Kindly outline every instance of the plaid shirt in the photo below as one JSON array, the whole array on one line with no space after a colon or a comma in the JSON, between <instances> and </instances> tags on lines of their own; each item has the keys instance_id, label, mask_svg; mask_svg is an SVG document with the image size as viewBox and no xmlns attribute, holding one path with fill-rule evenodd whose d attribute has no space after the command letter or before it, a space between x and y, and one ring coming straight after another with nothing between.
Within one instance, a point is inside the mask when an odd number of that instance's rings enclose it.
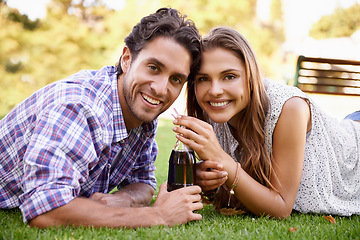
<instances>
[{"instance_id":1,"label":"plaid shirt","mask_svg":"<svg viewBox=\"0 0 360 240\"><path fill-rule=\"evenodd\" d=\"M9 208L20 207L25 222L43 213L64 205L79 196L88 197L97 192L107 193L116 186L124 186L131 183L145 182L156 189L155 169L154 162L158 151L155 139L157 120L150 123L144 123L139 127L127 132L118 98L116 68L108 66L96 71L86 70L42 88L20 104L0 121L0 208ZM112 161L119 152L120 159L116 166L111 167Z\"/></svg>"}]
</instances>

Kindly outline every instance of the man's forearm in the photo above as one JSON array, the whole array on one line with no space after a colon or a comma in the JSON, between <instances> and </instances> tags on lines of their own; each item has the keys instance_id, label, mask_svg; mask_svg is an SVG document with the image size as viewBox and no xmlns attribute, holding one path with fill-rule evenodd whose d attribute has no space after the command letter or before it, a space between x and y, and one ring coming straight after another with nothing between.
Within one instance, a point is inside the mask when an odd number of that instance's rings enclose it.
<instances>
[{"instance_id":1,"label":"man's forearm","mask_svg":"<svg viewBox=\"0 0 360 240\"><path fill-rule=\"evenodd\" d=\"M122 227L135 228L140 227L151 226L161 224L161 219L157 217L156 210L150 207L138 208L109 207L92 200L84 198L76 198L69 203L65 205L40 215L36 217L29 222L30 226L34 227L45 228L51 226L83 226L87 227L91 226L96 227L111 227L115 228ZM142 217L139 219L140 213Z\"/></svg>"},{"instance_id":2,"label":"man's forearm","mask_svg":"<svg viewBox=\"0 0 360 240\"><path fill-rule=\"evenodd\" d=\"M29 222L30 226L42 228L53 226L81 226L108 227L115 228L124 227L129 228L146 227L160 225L172 226L177 224L181 224L196 220L201 220L201 215L193 212L202 209L201 196L200 197L201 188L198 186L192 186L175 190L171 192L167 192L167 183L163 183L160 187L154 206L150 207L129 207L109 206L101 202L96 200L78 197L67 204L40 215L36 217ZM147 187L141 186L134 186L125 191L135 190L136 187L147 189L147 193L139 196L143 196L145 200L147 195L153 196ZM110 196L115 194L106 194ZM137 199L136 195L133 199ZM121 194L121 190L120 192L116 194ZM119 196L115 196L117 199Z\"/></svg>"},{"instance_id":3,"label":"man's forearm","mask_svg":"<svg viewBox=\"0 0 360 240\"><path fill-rule=\"evenodd\" d=\"M147 206L151 203L152 197L154 193L154 189L147 184L143 183L134 183L136 184L131 184L124 187L117 191L112 194L94 193L89 199L100 203L109 207L140 207Z\"/></svg>"},{"instance_id":4,"label":"man's forearm","mask_svg":"<svg viewBox=\"0 0 360 240\"><path fill-rule=\"evenodd\" d=\"M125 198L127 194L129 199L130 197L133 202L132 201L131 207L138 207L147 206L150 204L155 191L150 185L143 183L135 183L126 186L122 188L115 192L114 191L114 195L123 195Z\"/></svg>"}]
</instances>

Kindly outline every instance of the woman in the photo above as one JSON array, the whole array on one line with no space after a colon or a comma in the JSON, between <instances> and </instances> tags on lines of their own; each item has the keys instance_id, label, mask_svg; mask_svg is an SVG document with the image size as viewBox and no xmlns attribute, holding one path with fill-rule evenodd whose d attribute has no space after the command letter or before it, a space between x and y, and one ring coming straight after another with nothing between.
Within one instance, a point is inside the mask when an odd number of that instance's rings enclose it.
<instances>
[{"instance_id":1,"label":"woman","mask_svg":"<svg viewBox=\"0 0 360 240\"><path fill-rule=\"evenodd\" d=\"M174 120L174 124L187 127L174 126L173 130L179 140L194 149L201 160L197 167L197 184L201 186L205 197L212 200L217 210L225 207L230 208L245 209L257 215L267 215L279 218L287 218L293 209L305 213L309 212L342 215L360 214L360 124L352 120L338 121L325 115L309 97L297 88L277 83L267 79L261 79L259 68L254 53L246 39L233 29L222 27L214 28L203 40L203 52L201 66L194 79L190 79L188 87L188 99L187 106L189 116L181 116Z\"/></svg>"}]
</instances>

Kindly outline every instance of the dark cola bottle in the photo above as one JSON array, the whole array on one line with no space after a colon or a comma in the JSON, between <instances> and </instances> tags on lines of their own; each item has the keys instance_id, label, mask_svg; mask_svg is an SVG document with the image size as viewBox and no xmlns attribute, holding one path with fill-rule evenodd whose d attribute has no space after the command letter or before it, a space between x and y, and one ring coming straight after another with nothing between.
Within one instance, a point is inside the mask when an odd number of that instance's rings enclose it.
<instances>
[{"instance_id":1,"label":"dark cola bottle","mask_svg":"<svg viewBox=\"0 0 360 240\"><path fill-rule=\"evenodd\" d=\"M169 159L168 182L168 191L172 191L179 188L194 185L196 177L195 172L195 166L196 162L195 155L194 151L186 145L181 142L178 139L172 151Z\"/></svg>"}]
</instances>

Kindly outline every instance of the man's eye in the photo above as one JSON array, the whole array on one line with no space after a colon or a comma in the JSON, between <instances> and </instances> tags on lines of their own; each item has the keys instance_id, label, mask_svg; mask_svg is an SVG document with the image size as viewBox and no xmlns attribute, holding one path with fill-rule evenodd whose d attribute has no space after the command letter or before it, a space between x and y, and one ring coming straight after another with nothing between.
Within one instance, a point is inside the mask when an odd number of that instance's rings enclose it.
<instances>
[{"instance_id":1,"label":"man's eye","mask_svg":"<svg viewBox=\"0 0 360 240\"><path fill-rule=\"evenodd\" d=\"M153 71L157 71L158 69L156 66L152 65L150 65L149 68Z\"/></svg>"},{"instance_id":2,"label":"man's eye","mask_svg":"<svg viewBox=\"0 0 360 240\"><path fill-rule=\"evenodd\" d=\"M174 82L179 83L183 82L182 81L179 77L173 76L171 78Z\"/></svg>"}]
</instances>

